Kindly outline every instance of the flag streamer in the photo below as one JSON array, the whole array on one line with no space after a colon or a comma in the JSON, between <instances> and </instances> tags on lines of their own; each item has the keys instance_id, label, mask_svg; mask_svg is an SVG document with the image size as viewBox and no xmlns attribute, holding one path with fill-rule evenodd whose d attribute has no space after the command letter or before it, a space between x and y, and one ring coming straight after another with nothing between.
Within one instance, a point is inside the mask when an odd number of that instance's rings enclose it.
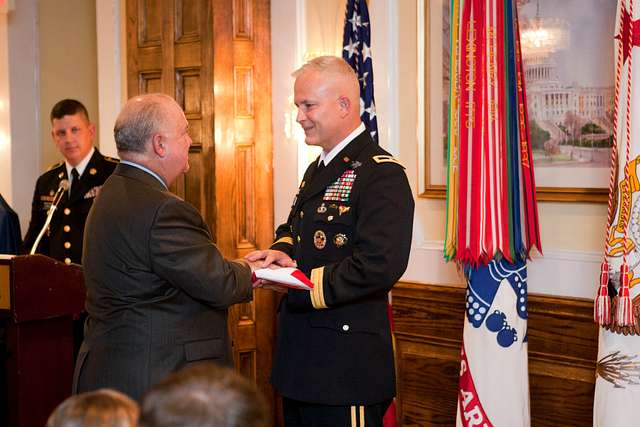
<instances>
[{"instance_id":1,"label":"flag streamer","mask_svg":"<svg viewBox=\"0 0 640 427\"><path fill-rule=\"evenodd\" d=\"M485 264L497 257L513 262L527 258L533 246L541 252L535 185L526 106L526 94L520 49L516 8L511 0L452 0L451 5L451 72L447 188L447 225L444 258L476 266Z\"/></svg>"}]
</instances>

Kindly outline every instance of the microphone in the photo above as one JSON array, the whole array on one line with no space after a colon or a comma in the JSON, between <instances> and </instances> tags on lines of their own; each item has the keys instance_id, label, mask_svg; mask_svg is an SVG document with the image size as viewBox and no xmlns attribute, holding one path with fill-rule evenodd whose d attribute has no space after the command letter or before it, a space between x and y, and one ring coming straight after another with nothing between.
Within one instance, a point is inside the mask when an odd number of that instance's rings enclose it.
<instances>
[{"instance_id":1,"label":"microphone","mask_svg":"<svg viewBox=\"0 0 640 427\"><path fill-rule=\"evenodd\" d=\"M47 213L47 217L44 224L33 245L30 252L30 256L34 254L44 234L49 228L53 215L65 191L69 189L70 185L68 179L64 179L60 181L59 186L54 196L50 207Z\"/></svg>"}]
</instances>

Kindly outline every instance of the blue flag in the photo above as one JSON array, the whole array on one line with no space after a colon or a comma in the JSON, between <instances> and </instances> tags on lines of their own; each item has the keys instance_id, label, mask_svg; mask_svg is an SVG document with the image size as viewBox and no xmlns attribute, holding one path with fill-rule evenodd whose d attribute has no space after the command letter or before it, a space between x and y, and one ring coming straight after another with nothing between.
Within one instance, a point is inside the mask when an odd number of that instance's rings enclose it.
<instances>
[{"instance_id":1,"label":"blue flag","mask_svg":"<svg viewBox=\"0 0 640 427\"><path fill-rule=\"evenodd\" d=\"M342 55L355 71L358 77L360 87L361 119L371 133L373 140L378 144L378 133L373 84L373 72L371 52L371 32L368 9L365 0L348 0L347 5L343 38L343 50Z\"/></svg>"}]
</instances>

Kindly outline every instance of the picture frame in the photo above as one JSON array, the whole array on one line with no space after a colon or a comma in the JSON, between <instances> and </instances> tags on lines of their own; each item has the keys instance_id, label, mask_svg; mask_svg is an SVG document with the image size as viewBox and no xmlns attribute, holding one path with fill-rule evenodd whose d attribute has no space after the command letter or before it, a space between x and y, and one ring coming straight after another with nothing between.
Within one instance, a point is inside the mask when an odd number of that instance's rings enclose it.
<instances>
[{"instance_id":1,"label":"picture frame","mask_svg":"<svg viewBox=\"0 0 640 427\"><path fill-rule=\"evenodd\" d=\"M613 126L614 80L613 40L615 25L615 3L598 0L517 0L534 163L538 201L606 203L608 196L608 187ZM420 150L419 155L420 197L442 199L446 198L446 140L449 75L449 0L423 0L418 3L418 35L419 117ZM553 37L547 46L537 38L540 27ZM600 53L593 56L594 49Z\"/></svg>"}]
</instances>

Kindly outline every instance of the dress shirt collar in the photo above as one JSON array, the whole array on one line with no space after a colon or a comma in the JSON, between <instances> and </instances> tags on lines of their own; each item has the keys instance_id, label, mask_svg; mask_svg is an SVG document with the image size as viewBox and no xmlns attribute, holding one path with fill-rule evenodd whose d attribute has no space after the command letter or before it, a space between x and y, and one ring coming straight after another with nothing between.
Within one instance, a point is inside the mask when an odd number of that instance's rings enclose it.
<instances>
[{"instance_id":1,"label":"dress shirt collar","mask_svg":"<svg viewBox=\"0 0 640 427\"><path fill-rule=\"evenodd\" d=\"M92 147L89 153L75 167L80 177L81 177L89 162L95 151L95 147ZM67 176L71 184L72 176L71 172L74 167L65 160L65 164L66 168Z\"/></svg>"},{"instance_id":2,"label":"dress shirt collar","mask_svg":"<svg viewBox=\"0 0 640 427\"><path fill-rule=\"evenodd\" d=\"M318 166L322 163L326 166L343 150L347 145L361 133L366 130L365 125L361 122L359 126L355 129L344 139L337 145L327 153L323 151L320 155Z\"/></svg>"},{"instance_id":3,"label":"dress shirt collar","mask_svg":"<svg viewBox=\"0 0 640 427\"><path fill-rule=\"evenodd\" d=\"M146 167L137 163L125 160L121 160L120 163L135 167L146 172L156 178L162 185L165 189L169 189L168 188L166 184L159 175L154 172Z\"/></svg>"}]
</instances>

